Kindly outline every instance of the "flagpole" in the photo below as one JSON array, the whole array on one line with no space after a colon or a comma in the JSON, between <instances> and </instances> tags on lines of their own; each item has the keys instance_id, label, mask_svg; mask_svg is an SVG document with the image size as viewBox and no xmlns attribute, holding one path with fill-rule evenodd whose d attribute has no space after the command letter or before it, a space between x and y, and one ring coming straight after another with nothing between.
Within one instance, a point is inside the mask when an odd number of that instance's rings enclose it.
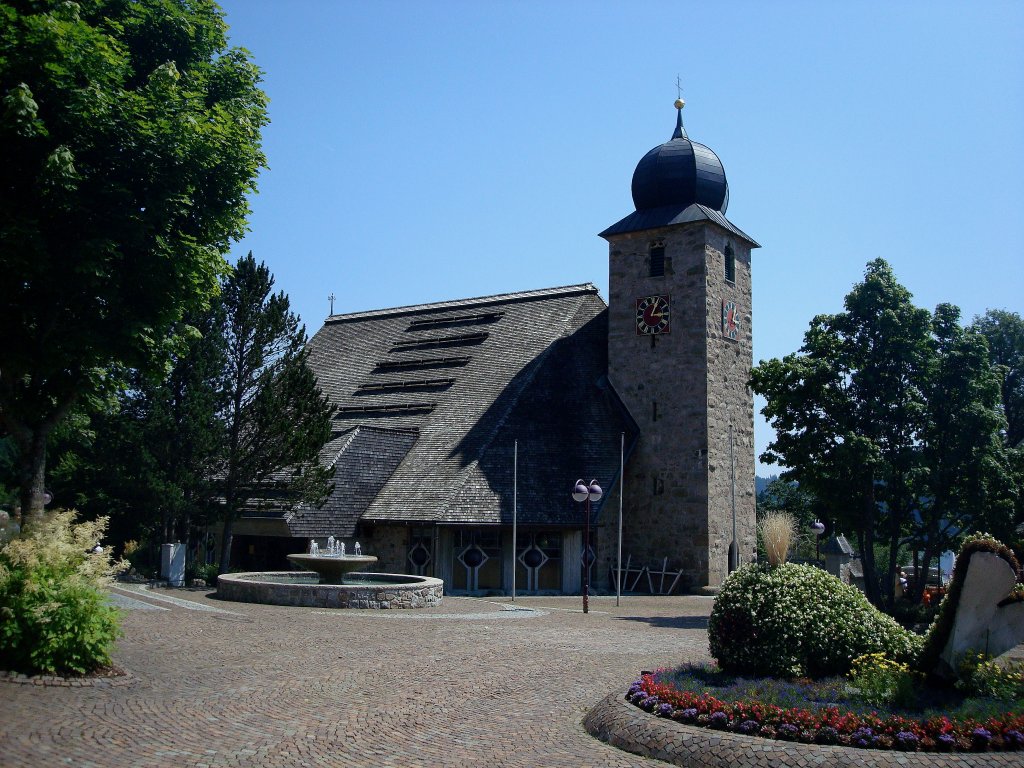
<instances>
[{"instance_id":1,"label":"flagpole","mask_svg":"<svg viewBox=\"0 0 1024 768\"><path fill-rule=\"evenodd\" d=\"M518 443L517 439L514 443L513 513L512 540L512 602L515 602L516 588L516 564L517 542L517 475L518 453Z\"/></svg>"},{"instance_id":2,"label":"flagpole","mask_svg":"<svg viewBox=\"0 0 1024 768\"><path fill-rule=\"evenodd\" d=\"M618 531L618 547L616 581L616 606L620 605L621 589L622 547L622 521L624 474L624 432L620 434L620 447L619 504Z\"/></svg>"}]
</instances>

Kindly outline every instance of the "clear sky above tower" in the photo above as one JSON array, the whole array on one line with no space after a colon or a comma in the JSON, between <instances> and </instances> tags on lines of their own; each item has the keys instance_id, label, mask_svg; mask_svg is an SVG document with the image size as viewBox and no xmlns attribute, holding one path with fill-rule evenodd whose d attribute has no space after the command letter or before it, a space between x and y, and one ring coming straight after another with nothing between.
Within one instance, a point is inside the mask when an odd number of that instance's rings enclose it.
<instances>
[{"instance_id":1,"label":"clear sky above tower","mask_svg":"<svg viewBox=\"0 0 1024 768\"><path fill-rule=\"evenodd\" d=\"M247 47L264 72L272 122L263 135L271 169L261 176L248 237L233 248L233 259L250 250L271 269L312 335L320 326L334 294L337 313L593 281L607 297L607 245L596 234L633 210L629 180L645 152L670 138L675 127L676 76L682 80L686 132L721 157L730 186L729 219L763 245L754 254L754 362L796 351L813 314L840 311L843 298L873 258L885 257L921 307L949 301L961 307L966 321L992 307L1024 312L1024 274L1020 227L1024 213L1024 3L629 2L336 2L332 0L221 0L234 44ZM757 453L770 441L770 429L757 418Z\"/></svg>"}]
</instances>

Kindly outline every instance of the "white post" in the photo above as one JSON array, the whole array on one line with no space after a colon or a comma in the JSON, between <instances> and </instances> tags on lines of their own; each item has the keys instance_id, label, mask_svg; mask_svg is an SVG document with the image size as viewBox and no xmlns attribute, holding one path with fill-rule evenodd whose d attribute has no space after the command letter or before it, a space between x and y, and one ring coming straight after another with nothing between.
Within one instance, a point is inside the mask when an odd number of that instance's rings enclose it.
<instances>
[{"instance_id":1,"label":"white post","mask_svg":"<svg viewBox=\"0 0 1024 768\"><path fill-rule=\"evenodd\" d=\"M619 500L618 531L618 546L616 580L616 606L620 605L622 570L622 532L623 490L624 482L625 478L624 473L624 432L620 434L620 466L619 485L620 489Z\"/></svg>"},{"instance_id":2,"label":"white post","mask_svg":"<svg viewBox=\"0 0 1024 768\"><path fill-rule=\"evenodd\" d=\"M517 474L518 452L518 442L517 439L514 443L513 513L512 540L512 602L515 602L516 588L517 537Z\"/></svg>"}]
</instances>

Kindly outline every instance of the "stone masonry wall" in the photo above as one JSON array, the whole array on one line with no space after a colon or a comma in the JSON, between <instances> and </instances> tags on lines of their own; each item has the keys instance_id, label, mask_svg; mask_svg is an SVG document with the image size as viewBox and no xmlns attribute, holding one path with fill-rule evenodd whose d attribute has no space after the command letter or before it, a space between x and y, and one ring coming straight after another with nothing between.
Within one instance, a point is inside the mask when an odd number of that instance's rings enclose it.
<instances>
[{"instance_id":1,"label":"stone masonry wall","mask_svg":"<svg viewBox=\"0 0 1024 768\"><path fill-rule=\"evenodd\" d=\"M723 255L728 233L712 225L699 223L617 236L610 242L609 317L609 378L640 427L641 436L626 467L624 509L623 560L632 555L633 565L659 565L668 557L669 568L681 568L690 587L717 585L725 575L732 530L732 505L728 426L732 420L736 444L737 530L745 562L753 548L753 454L752 399L746 387L751 361L749 248L741 241L729 240L736 257L736 284L725 283ZM636 334L636 299L665 294L671 297L671 332L654 336ZM740 336L736 342L722 338L722 298L734 300L741 313ZM665 276L649 277L649 249L656 241L665 244ZM601 560L608 556L610 542L602 541Z\"/></svg>"},{"instance_id":2,"label":"stone masonry wall","mask_svg":"<svg viewBox=\"0 0 1024 768\"><path fill-rule=\"evenodd\" d=\"M716 227L707 227L708 239L706 244L707 284L708 397L707 416L709 451L708 457L709 585L718 586L728 573L728 548L732 539L733 455L735 462L736 535L741 564L752 560L756 552L753 419L753 399L747 385L752 365L751 261L749 245ZM722 300L736 303L738 332L734 341L723 334ZM735 283L726 281L724 252L728 244L735 254ZM731 455L729 441L731 424L734 444Z\"/></svg>"},{"instance_id":3,"label":"stone masonry wall","mask_svg":"<svg viewBox=\"0 0 1024 768\"><path fill-rule=\"evenodd\" d=\"M408 552L408 529L403 526L374 525L370 533L361 542L362 550L364 554L376 556L379 560L374 570L381 572L405 574L410 572L406 560Z\"/></svg>"}]
</instances>

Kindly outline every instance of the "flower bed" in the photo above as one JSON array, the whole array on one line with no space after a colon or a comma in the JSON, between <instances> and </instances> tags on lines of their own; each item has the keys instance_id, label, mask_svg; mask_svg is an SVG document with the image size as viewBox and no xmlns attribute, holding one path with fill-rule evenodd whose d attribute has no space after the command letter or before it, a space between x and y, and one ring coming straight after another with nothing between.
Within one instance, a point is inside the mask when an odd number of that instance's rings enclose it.
<instances>
[{"instance_id":1,"label":"flower bed","mask_svg":"<svg viewBox=\"0 0 1024 768\"><path fill-rule=\"evenodd\" d=\"M691 725L788 741L867 748L913 751L1014 751L1024 748L1024 716L1015 712L995 713L983 718L969 716L952 718L948 715L932 713L918 719L904 714L861 711L824 702L802 706L781 706L748 699L729 701L718 698L707 691L685 690L669 682L680 671L660 670L654 673L644 673L629 689L625 697L638 707L655 715ZM752 683L778 687L787 685L783 681L766 680ZM808 694L796 687L791 695L798 698ZM826 682L818 684L826 693L834 683Z\"/></svg>"}]
</instances>

